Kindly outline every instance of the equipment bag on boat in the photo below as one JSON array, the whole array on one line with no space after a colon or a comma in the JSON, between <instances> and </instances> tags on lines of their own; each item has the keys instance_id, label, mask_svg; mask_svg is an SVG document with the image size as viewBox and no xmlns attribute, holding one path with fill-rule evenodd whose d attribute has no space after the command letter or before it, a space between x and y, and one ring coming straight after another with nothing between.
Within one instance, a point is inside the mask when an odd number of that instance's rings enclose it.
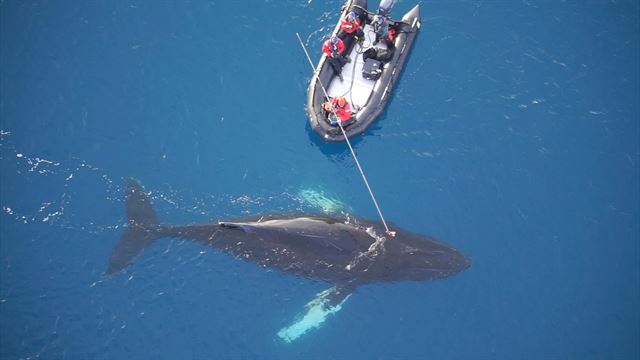
<instances>
[{"instance_id":1,"label":"equipment bag on boat","mask_svg":"<svg viewBox=\"0 0 640 360\"><path fill-rule=\"evenodd\" d=\"M382 72L382 62L369 57L364 63L362 74L365 79L373 80L377 80L380 76Z\"/></svg>"}]
</instances>

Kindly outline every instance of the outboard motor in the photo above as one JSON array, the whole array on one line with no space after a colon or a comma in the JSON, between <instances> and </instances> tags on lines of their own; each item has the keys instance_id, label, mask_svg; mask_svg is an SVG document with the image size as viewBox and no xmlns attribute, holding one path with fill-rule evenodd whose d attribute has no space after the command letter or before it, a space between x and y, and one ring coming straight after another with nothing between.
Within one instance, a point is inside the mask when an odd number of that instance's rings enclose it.
<instances>
[{"instance_id":1,"label":"outboard motor","mask_svg":"<svg viewBox=\"0 0 640 360\"><path fill-rule=\"evenodd\" d=\"M381 0L378 10L377 14L380 15L387 17L391 10L394 4L394 0Z\"/></svg>"}]
</instances>

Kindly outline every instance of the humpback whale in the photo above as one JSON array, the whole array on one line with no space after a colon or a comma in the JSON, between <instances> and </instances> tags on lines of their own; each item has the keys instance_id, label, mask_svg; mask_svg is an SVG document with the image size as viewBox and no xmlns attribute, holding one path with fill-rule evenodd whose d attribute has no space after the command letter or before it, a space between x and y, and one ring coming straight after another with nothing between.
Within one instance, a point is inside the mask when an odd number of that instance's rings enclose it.
<instances>
[{"instance_id":1,"label":"humpback whale","mask_svg":"<svg viewBox=\"0 0 640 360\"><path fill-rule=\"evenodd\" d=\"M349 218L341 220L326 215L306 214L271 214L249 217L244 219L185 225L167 225L159 223L149 196L135 179L126 178L125 203L128 220L126 229L113 250L108 262L107 275L116 274L128 266L145 248L159 238L177 238L195 241L235 256L240 259L297 276L318 279L332 285L307 304L306 309L291 326L282 329L278 334L283 340L289 342L322 323L328 314L335 313L357 287L368 284L409 280L416 281L445 279L470 267L470 259L457 250L432 238L396 228L397 236L388 240L380 235L386 232L381 222Z\"/></svg>"}]
</instances>

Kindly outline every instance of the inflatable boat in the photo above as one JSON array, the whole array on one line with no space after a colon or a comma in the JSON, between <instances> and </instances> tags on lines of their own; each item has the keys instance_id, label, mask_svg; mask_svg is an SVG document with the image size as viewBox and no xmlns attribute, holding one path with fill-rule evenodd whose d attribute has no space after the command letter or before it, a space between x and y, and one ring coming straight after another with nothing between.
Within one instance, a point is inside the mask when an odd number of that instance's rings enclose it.
<instances>
[{"instance_id":1,"label":"inflatable boat","mask_svg":"<svg viewBox=\"0 0 640 360\"><path fill-rule=\"evenodd\" d=\"M337 36L340 30L340 23L349 11L356 11L363 21L361 25L364 32L364 39L357 41L348 36L344 39L345 50L351 60L342 67L341 74L337 74L324 52L310 81L307 99L307 112L311 127L321 138L328 142L337 142L346 140L336 121L332 121L322 105L328 100L322 87L323 85L330 98L342 96L349 102L353 114L350 120L341 123L348 138L364 132L384 110L409 54L420 27L420 10L417 4L398 21L387 17L388 25L396 31L393 55L383 63L379 62L376 76L367 76L371 70L370 61L366 65L363 56L370 48L386 50L386 43L375 41L376 36L372 25L377 14L367 9L367 0L350 0L343 6L340 18L331 36Z\"/></svg>"}]
</instances>

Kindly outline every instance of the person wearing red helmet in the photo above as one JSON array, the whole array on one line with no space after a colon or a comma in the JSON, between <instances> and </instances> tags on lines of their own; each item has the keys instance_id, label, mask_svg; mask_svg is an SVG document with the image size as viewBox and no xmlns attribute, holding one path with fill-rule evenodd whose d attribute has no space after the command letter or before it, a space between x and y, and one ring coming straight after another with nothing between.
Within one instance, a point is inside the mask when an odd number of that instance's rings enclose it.
<instances>
[{"instance_id":1,"label":"person wearing red helmet","mask_svg":"<svg viewBox=\"0 0 640 360\"><path fill-rule=\"evenodd\" d=\"M351 108L349 103L343 96L333 97L330 101L325 102L323 105L324 110L328 113L328 118L333 126L337 126L339 120L343 125L350 120L352 116Z\"/></svg>"}]
</instances>

